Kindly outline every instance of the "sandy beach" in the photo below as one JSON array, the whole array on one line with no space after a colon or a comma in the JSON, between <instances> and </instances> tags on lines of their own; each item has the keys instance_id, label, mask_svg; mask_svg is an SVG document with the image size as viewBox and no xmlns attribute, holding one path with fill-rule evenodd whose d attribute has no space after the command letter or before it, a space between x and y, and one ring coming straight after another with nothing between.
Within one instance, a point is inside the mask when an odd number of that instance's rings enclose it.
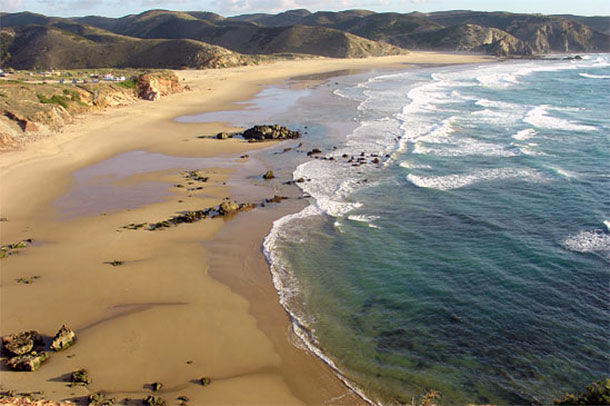
<instances>
[{"instance_id":1,"label":"sandy beach","mask_svg":"<svg viewBox=\"0 0 610 406\"><path fill-rule=\"evenodd\" d=\"M273 188L247 179L261 174L267 169L252 151L275 146L271 143L248 143L239 139L219 140L198 137L229 130L223 123L178 123L173 118L203 112L237 109L235 102L247 100L266 86L300 76L353 69L396 68L430 64L476 63L494 60L485 56L415 52L403 56L363 59L310 59L220 70L174 72L193 90L169 96L155 102L144 101L80 118L57 135L25 145L23 150L4 153L0 159L0 214L1 246L30 238L34 242L17 254L1 259L0 335L33 329L50 337L65 323L77 333L78 343L64 352L50 354L50 359L37 372L11 372L2 364L0 371L0 390L19 392L43 391L45 399L81 401L91 393L101 392L129 404L138 404L152 392L150 385L157 381L164 385L158 394L170 404L180 404L179 396L187 396L190 404L365 404L326 365L301 347L291 332L289 318L279 304L260 244L274 220L302 207L303 201L296 199L238 214L232 219L216 218L156 231L123 229L123 225L160 221L181 211L214 207L226 199L256 203L275 194ZM70 387L67 383L70 373L84 367L92 378L91 385ZM191 183L185 171L198 169L209 181ZM106 179L107 188L94 195L86 186ZM203 388L197 380L209 376L211 384ZM19 283L18 278L34 278L30 284ZM124 262L119 267L108 264L117 260ZM142 169L134 170L135 163L141 163Z\"/></svg>"}]
</instances>

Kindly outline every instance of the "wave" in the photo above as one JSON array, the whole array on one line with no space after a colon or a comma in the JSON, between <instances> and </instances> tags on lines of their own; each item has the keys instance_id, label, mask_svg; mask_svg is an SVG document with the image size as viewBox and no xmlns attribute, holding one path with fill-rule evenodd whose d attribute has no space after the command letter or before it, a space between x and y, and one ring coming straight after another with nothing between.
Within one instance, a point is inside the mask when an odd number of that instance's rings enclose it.
<instances>
[{"instance_id":1,"label":"wave","mask_svg":"<svg viewBox=\"0 0 610 406\"><path fill-rule=\"evenodd\" d=\"M518 140L523 141L529 139L533 137L538 133L535 129L531 128L526 129L518 131L516 134L512 135L512 138Z\"/></svg>"},{"instance_id":2,"label":"wave","mask_svg":"<svg viewBox=\"0 0 610 406\"><path fill-rule=\"evenodd\" d=\"M610 75L599 75L584 73L582 73L578 74L582 77L586 78L595 79L610 79Z\"/></svg>"},{"instance_id":3,"label":"wave","mask_svg":"<svg viewBox=\"0 0 610 406\"><path fill-rule=\"evenodd\" d=\"M447 191L465 187L482 182L516 179L528 182L543 182L548 179L535 170L524 168L495 168L497 169L481 170L466 174L456 174L441 176L419 176L412 174L407 175L407 180L416 186L423 188L429 188L443 191Z\"/></svg>"},{"instance_id":4,"label":"wave","mask_svg":"<svg viewBox=\"0 0 610 406\"><path fill-rule=\"evenodd\" d=\"M377 404L367 397L362 389L348 379L330 358L321 351L315 338L314 333L308 326L311 322L302 314L297 314L290 304L291 300L299 291L299 282L290 270L289 266L279 253L277 243L280 238L289 238L291 227L287 226L294 221L320 213L315 206L311 205L299 212L282 217L274 222L270 231L263 241L263 252L270 266L273 284L280 298L280 303L289 315L293 331L307 349L328 365L343 382L370 405Z\"/></svg>"},{"instance_id":5,"label":"wave","mask_svg":"<svg viewBox=\"0 0 610 406\"><path fill-rule=\"evenodd\" d=\"M576 123L571 121L548 115L548 109L554 109L552 106L544 105L533 107L527 114L523 121L535 127L555 130L570 131L582 131L580 132L596 131L597 127Z\"/></svg>"},{"instance_id":6,"label":"wave","mask_svg":"<svg viewBox=\"0 0 610 406\"><path fill-rule=\"evenodd\" d=\"M599 229L593 230L583 230L565 239L562 243L563 246L571 251L583 253L600 252L610 251L610 235Z\"/></svg>"},{"instance_id":7,"label":"wave","mask_svg":"<svg viewBox=\"0 0 610 406\"><path fill-rule=\"evenodd\" d=\"M399 162L399 166L406 169L431 169L431 166L426 164L418 164L406 161Z\"/></svg>"},{"instance_id":8,"label":"wave","mask_svg":"<svg viewBox=\"0 0 610 406\"><path fill-rule=\"evenodd\" d=\"M515 147L507 147L491 143L477 141L473 139L458 139L454 144L449 147L443 148L426 146L419 142L416 143L412 152L415 154L439 156L443 157L482 156L509 157L520 155L520 149Z\"/></svg>"},{"instance_id":9,"label":"wave","mask_svg":"<svg viewBox=\"0 0 610 406\"><path fill-rule=\"evenodd\" d=\"M374 224L372 224L372 222L380 218L379 216L371 215L349 215L348 218L349 220L357 222L367 223L370 228L374 228L379 229L380 227Z\"/></svg>"}]
</instances>

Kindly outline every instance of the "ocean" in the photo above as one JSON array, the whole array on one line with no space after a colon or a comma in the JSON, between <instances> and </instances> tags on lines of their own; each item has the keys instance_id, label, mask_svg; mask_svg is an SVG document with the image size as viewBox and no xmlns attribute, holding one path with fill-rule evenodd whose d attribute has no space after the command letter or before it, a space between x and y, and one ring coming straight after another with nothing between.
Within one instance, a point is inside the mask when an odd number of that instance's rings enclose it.
<instances>
[{"instance_id":1,"label":"ocean","mask_svg":"<svg viewBox=\"0 0 610 406\"><path fill-rule=\"evenodd\" d=\"M285 178L306 180L296 184L311 203L304 210L277 220L263 245L282 304L291 316L296 333L352 387L375 404L409 404L430 389L441 391L444 404L549 404L564 392L582 390L587 384L610 375L610 56L592 53L579 60L551 59L359 73L328 79L308 90L279 87L264 90L258 100L284 100L280 109L272 109L264 119L306 131L300 149L283 153L269 152L263 158ZM233 125L255 124L249 109L231 114ZM307 157L305 152L315 147L323 153Z\"/></svg>"}]
</instances>

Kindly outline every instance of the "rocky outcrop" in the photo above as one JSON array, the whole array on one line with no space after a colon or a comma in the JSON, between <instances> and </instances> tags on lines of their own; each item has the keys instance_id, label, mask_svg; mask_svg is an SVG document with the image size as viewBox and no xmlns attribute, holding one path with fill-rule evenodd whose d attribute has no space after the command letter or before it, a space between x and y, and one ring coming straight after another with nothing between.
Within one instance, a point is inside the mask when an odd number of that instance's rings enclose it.
<instances>
[{"instance_id":1,"label":"rocky outcrop","mask_svg":"<svg viewBox=\"0 0 610 406\"><path fill-rule=\"evenodd\" d=\"M48 359L49 355L45 350L43 338L36 330L30 330L9 335L2 337L2 347L4 355L9 356L5 364L11 369L21 371L35 371ZM72 345L75 340L75 333L64 325L57 333L50 344L50 348L55 351L60 351Z\"/></svg>"},{"instance_id":2,"label":"rocky outcrop","mask_svg":"<svg viewBox=\"0 0 610 406\"><path fill-rule=\"evenodd\" d=\"M2 337L2 344L4 352L8 354L8 355L19 356L26 354L34 350L35 346L39 346L42 345L42 337L34 330L12 334L4 337Z\"/></svg>"},{"instance_id":3,"label":"rocky outcrop","mask_svg":"<svg viewBox=\"0 0 610 406\"><path fill-rule=\"evenodd\" d=\"M178 77L172 72L162 72L158 73L144 74L138 77L137 82L137 94L139 98L152 101L160 99L163 96L165 96L183 91L183 89L180 85Z\"/></svg>"},{"instance_id":4,"label":"rocky outcrop","mask_svg":"<svg viewBox=\"0 0 610 406\"><path fill-rule=\"evenodd\" d=\"M250 141L281 140L286 139L295 139L301 136L301 132L291 130L288 128L283 126L277 125L258 125L246 130L241 134L244 138Z\"/></svg>"},{"instance_id":5,"label":"rocky outcrop","mask_svg":"<svg viewBox=\"0 0 610 406\"><path fill-rule=\"evenodd\" d=\"M30 353L13 357L7 360L7 366L11 369L19 371L34 371L40 368L43 362L44 362L48 359L48 355L46 352L42 352L32 351Z\"/></svg>"},{"instance_id":6,"label":"rocky outcrop","mask_svg":"<svg viewBox=\"0 0 610 406\"><path fill-rule=\"evenodd\" d=\"M73 122L75 116L82 114L107 108L130 105L140 98L147 100L157 100L161 97L180 92L184 90L174 72L161 71L143 74L121 83L93 83L69 85L0 82L0 151L18 148L27 142L58 132L66 125Z\"/></svg>"},{"instance_id":7,"label":"rocky outcrop","mask_svg":"<svg viewBox=\"0 0 610 406\"><path fill-rule=\"evenodd\" d=\"M63 325L54 337L51 343L50 348L56 352L61 351L69 347L74 344L75 338L75 333L70 329L64 325Z\"/></svg>"}]
</instances>

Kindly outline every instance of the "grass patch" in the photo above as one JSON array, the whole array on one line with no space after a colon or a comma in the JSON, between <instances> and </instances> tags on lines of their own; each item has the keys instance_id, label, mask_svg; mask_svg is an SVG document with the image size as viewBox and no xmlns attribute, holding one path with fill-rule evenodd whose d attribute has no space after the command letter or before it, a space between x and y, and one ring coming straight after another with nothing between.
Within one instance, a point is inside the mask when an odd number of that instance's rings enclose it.
<instances>
[{"instance_id":1,"label":"grass patch","mask_svg":"<svg viewBox=\"0 0 610 406\"><path fill-rule=\"evenodd\" d=\"M137 84L137 80L136 78L132 78L121 82L117 82L116 85L123 88L128 89L134 89L135 91Z\"/></svg>"},{"instance_id":2,"label":"grass patch","mask_svg":"<svg viewBox=\"0 0 610 406\"><path fill-rule=\"evenodd\" d=\"M87 105L81 100L81 96L80 93L74 90L68 89L64 89L63 91L64 95L69 96L71 100L78 103L79 105L83 106Z\"/></svg>"},{"instance_id":3,"label":"grass patch","mask_svg":"<svg viewBox=\"0 0 610 406\"><path fill-rule=\"evenodd\" d=\"M67 109L68 107L68 101L71 101L67 97L58 95L53 95L53 96L49 98L41 94L37 94L37 96L40 102L44 104L57 104Z\"/></svg>"}]
</instances>

